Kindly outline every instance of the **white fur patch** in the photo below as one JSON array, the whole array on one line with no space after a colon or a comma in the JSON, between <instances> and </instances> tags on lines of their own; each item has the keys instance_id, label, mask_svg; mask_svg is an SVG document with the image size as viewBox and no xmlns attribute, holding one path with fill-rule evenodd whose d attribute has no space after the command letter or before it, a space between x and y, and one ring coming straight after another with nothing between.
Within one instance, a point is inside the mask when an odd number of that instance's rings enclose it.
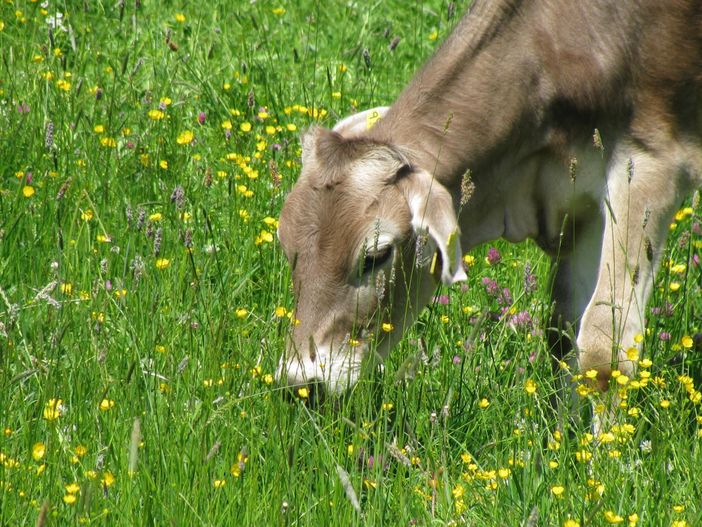
<instances>
[{"instance_id":1,"label":"white fur patch","mask_svg":"<svg viewBox=\"0 0 702 527\"><path fill-rule=\"evenodd\" d=\"M306 357L301 360L294 358L287 362L282 358L275 376L277 380L287 384L291 387L303 387L315 382L321 382L329 393L338 395L355 385L359 378L361 367L360 354L355 350L349 353L336 353L332 354L327 346L317 346L317 360L313 361Z\"/></svg>"}]
</instances>

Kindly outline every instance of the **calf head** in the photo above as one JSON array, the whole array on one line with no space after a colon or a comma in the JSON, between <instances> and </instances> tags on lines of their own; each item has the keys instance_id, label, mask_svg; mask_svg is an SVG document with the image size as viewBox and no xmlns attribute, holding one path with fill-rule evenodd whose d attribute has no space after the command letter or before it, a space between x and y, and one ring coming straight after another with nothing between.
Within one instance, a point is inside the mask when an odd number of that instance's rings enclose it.
<instances>
[{"instance_id":1,"label":"calf head","mask_svg":"<svg viewBox=\"0 0 702 527\"><path fill-rule=\"evenodd\" d=\"M439 280L449 284L464 278L454 200L449 192L425 170L412 165L406 153L388 144L377 142L356 134L363 115L356 120L345 119L335 130L313 127L302 137L302 173L286 201L280 216L279 239L291 266L296 305L294 322L278 372L278 380L291 386L319 384L332 393L341 393L357 382L363 361L384 356L430 298Z\"/></svg>"}]
</instances>

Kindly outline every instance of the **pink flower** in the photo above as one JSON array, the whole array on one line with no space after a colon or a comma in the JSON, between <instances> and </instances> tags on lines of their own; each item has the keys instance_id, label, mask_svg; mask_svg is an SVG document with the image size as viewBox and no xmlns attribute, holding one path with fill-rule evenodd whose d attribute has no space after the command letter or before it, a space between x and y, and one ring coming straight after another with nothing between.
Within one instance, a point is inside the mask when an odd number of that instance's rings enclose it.
<instances>
[{"instance_id":1,"label":"pink flower","mask_svg":"<svg viewBox=\"0 0 702 527\"><path fill-rule=\"evenodd\" d=\"M497 265L501 260L501 255L498 249L494 247L490 247L488 251L487 257L488 263L492 266Z\"/></svg>"}]
</instances>

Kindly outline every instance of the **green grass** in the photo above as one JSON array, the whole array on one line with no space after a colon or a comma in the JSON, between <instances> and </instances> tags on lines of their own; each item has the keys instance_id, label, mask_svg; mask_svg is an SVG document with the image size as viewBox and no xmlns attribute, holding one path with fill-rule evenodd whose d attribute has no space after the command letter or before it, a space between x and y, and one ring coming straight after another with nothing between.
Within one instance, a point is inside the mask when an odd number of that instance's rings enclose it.
<instances>
[{"instance_id":1,"label":"green grass","mask_svg":"<svg viewBox=\"0 0 702 527\"><path fill-rule=\"evenodd\" d=\"M148 525L525 525L553 526L606 524L638 514L638 525L699 525L702 509L702 405L694 401L700 381L700 268L693 261L702 245L696 208L682 213L673 229L666 260L685 267L663 266L651 305L657 308L650 313L641 357L652 360L650 380L632 379L607 437L591 439L587 424L566 427L558 442L558 421L548 404L557 387L543 334L549 311L548 260L532 245L495 244L503 254L500 264L486 264L487 247L474 250L468 286L439 291L446 298L430 307L388 360L383 372L370 372L349 397L311 409L287 400L271 380L281 354L293 304L288 266L274 239L275 218L299 171L299 132L316 121L329 126L355 109L389 103L450 29L446 2L280 2L152 2L50 1L45 13L37 2L13 0L0 7L0 525L34 525L43 508L47 524ZM483 284L484 277L511 289L514 312L527 311L535 322L527 328L512 328ZM526 292L522 278L527 261L538 278L537 290ZM46 17L61 12L65 29L48 30ZM402 39L394 52L387 47L395 35Z\"/></svg>"}]
</instances>

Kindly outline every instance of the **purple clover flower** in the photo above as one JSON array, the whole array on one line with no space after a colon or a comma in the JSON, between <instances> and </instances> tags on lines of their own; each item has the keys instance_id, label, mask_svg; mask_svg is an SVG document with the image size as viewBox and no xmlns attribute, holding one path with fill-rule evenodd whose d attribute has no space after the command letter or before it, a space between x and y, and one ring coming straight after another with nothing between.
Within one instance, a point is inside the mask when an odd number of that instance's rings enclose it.
<instances>
[{"instance_id":1,"label":"purple clover flower","mask_svg":"<svg viewBox=\"0 0 702 527\"><path fill-rule=\"evenodd\" d=\"M490 247L487 254L487 258L489 265L493 266L498 264L502 260L501 255L499 251L496 247Z\"/></svg>"}]
</instances>

